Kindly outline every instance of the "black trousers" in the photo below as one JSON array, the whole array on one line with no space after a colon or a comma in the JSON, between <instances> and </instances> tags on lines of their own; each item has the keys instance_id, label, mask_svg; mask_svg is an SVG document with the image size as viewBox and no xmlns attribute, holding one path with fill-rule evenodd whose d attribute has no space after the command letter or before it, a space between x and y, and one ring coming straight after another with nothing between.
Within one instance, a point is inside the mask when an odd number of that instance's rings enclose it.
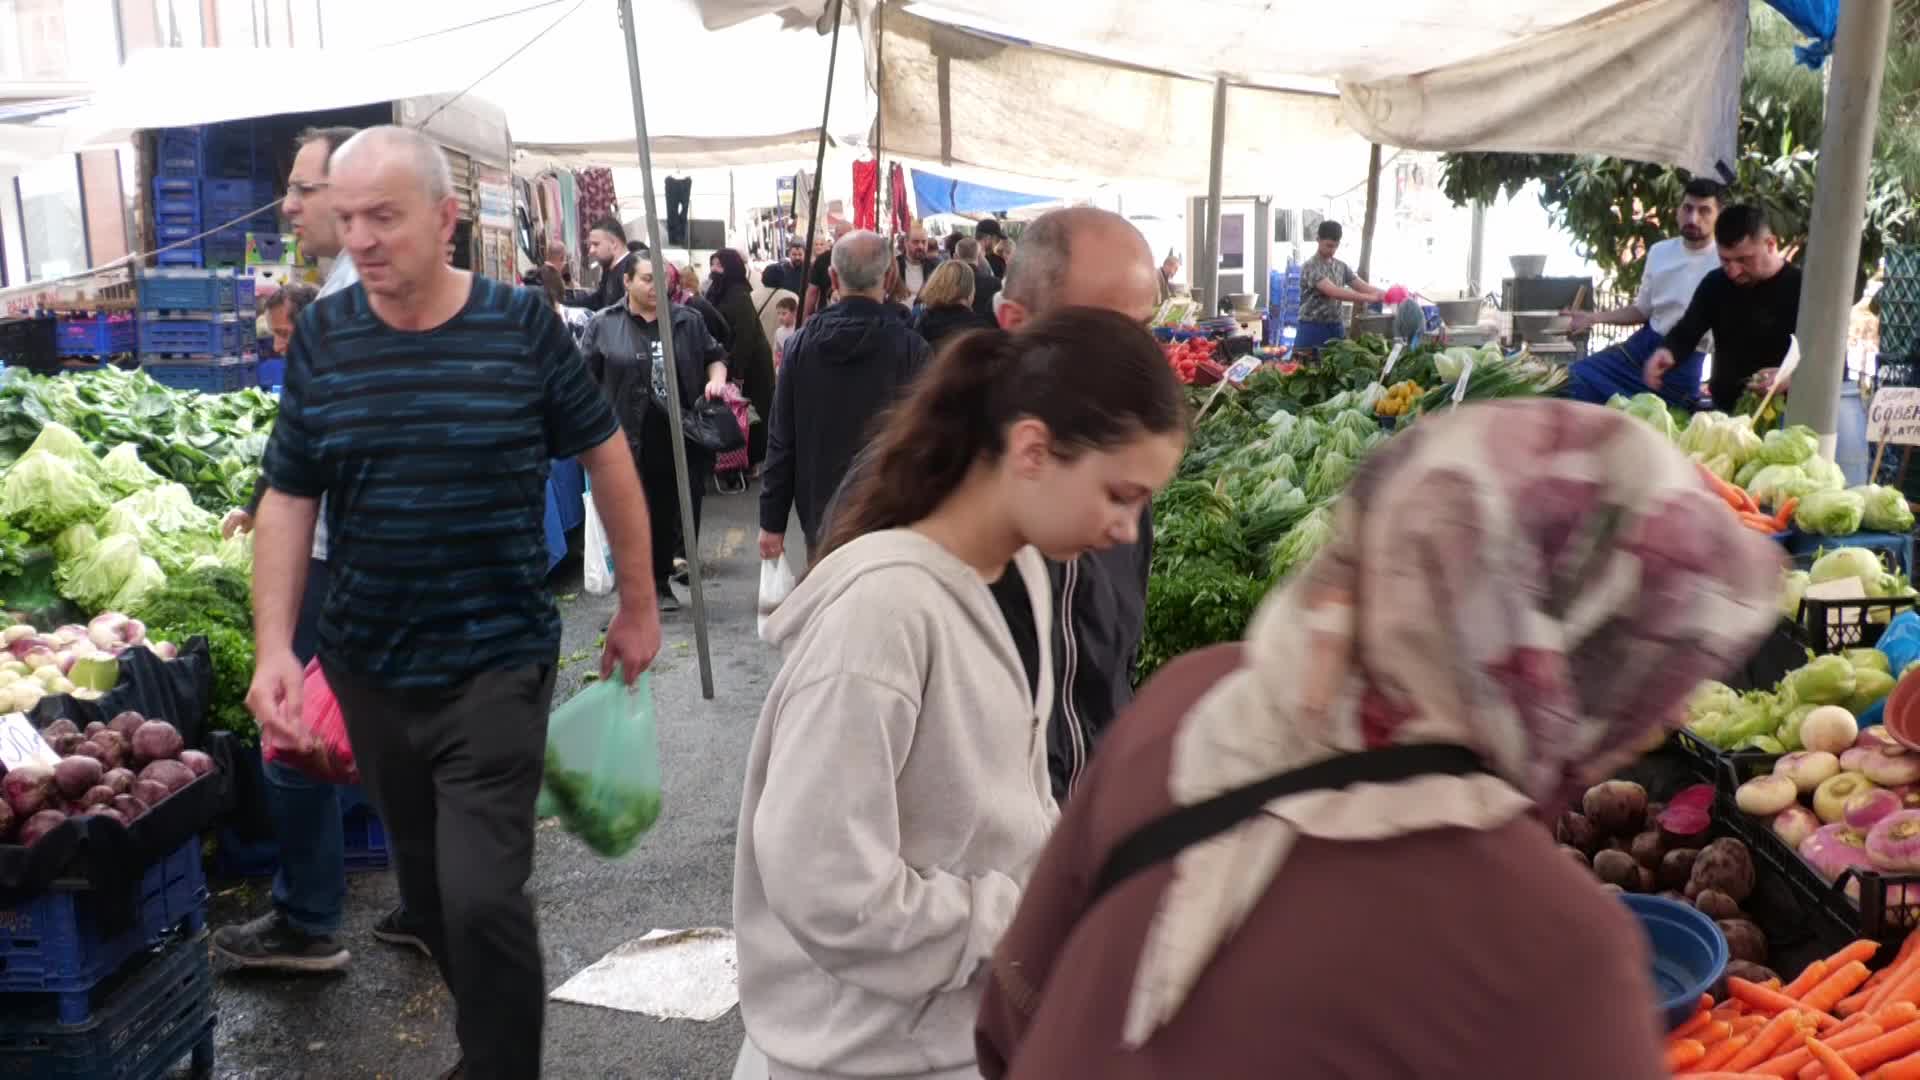
<instances>
[{"instance_id":1,"label":"black trousers","mask_svg":"<svg viewBox=\"0 0 1920 1080\"><path fill-rule=\"evenodd\" d=\"M669 420L663 408L649 407L640 426L641 430L634 446L637 467L644 488L651 528L653 572L656 585L665 585L671 576L673 559L677 554L684 558L687 543L697 543L703 498L713 467L713 454L683 438L687 460L694 528L685 531L681 528L677 477L674 469Z\"/></svg>"},{"instance_id":2,"label":"black trousers","mask_svg":"<svg viewBox=\"0 0 1920 1080\"><path fill-rule=\"evenodd\" d=\"M543 776L546 728L558 659L487 673L445 690L398 690L372 685L323 661L325 675L342 708L361 778L387 829L404 906L432 953L456 1004L456 1028L468 1080L530 1080L540 1075L545 984L533 906L524 889L533 868L535 804Z\"/></svg>"}]
</instances>

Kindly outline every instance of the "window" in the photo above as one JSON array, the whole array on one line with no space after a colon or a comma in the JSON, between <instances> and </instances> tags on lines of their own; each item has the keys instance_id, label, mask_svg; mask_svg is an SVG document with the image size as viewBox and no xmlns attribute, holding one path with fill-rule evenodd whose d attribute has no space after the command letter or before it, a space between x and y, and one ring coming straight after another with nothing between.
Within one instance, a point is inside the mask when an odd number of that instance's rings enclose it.
<instances>
[{"instance_id":1,"label":"window","mask_svg":"<svg viewBox=\"0 0 1920 1080\"><path fill-rule=\"evenodd\" d=\"M117 36L110 5L97 0L0 0L0 81L84 81L117 66Z\"/></svg>"},{"instance_id":2,"label":"window","mask_svg":"<svg viewBox=\"0 0 1920 1080\"><path fill-rule=\"evenodd\" d=\"M163 46L178 48L198 48L206 45L203 33L201 0L154 0L159 38Z\"/></svg>"},{"instance_id":3,"label":"window","mask_svg":"<svg viewBox=\"0 0 1920 1080\"><path fill-rule=\"evenodd\" d=\"M15 180L15 193L21 215L23 244L26 260L26 281L42 281L87 269L89 265L77 157L66 156L23 169Z\"/></svg>"}]
</instances>

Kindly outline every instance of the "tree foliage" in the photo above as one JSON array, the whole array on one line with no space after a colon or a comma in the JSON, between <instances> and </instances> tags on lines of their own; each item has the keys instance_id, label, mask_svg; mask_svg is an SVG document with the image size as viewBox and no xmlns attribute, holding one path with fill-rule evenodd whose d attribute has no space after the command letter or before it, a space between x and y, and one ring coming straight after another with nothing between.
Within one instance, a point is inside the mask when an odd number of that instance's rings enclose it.
<instances>
[{"instance_id":1,"label":"tree foliage","mask_svg":"<svg viewBox=\"0 0 1920 1080\"><path fill-rule=\"evenodd\" d=\"M1581 249L1622 292L1637 288L1645 248L1677 231L1671 218L1689 174L1667 166L1594 156L1462 153L1443 155L1442 190L1458 205L1513 194L1533 180L1541 184L1541 201L1554 223L1572 235ZM1824 93L1821 75L1798 65L1791 54L1799 36L1775 11L1755 0L1745 68L1733 199L1766 207L1783 244L1793 251L1804 246L1813 199L1815 166L1822 125ZM1896 0L1868 193L1861 257L1862 279L1876 267L1886 245L1920 242L1920 219L1914 204L1920 193L1920 0Z\"/></svg>"}]
</instances>

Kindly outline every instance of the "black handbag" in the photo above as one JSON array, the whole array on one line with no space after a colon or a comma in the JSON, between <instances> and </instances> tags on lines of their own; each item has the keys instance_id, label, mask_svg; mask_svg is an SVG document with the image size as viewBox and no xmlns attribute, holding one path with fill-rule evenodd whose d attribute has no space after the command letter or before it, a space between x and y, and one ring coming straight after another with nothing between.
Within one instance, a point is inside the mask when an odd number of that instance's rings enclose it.
<instances>
[{"instance_id":1,"label":"black handbag","mask_svg":"<svg viewBox=\"0 0 1920 1080\"><path fill-rule=\"evenodd\" d=\"M688 441L714 454L728 453L745 447L747 440L731 407L723 401L703 396L682 412L683 432Z\"/></svg>"}]
</instances>

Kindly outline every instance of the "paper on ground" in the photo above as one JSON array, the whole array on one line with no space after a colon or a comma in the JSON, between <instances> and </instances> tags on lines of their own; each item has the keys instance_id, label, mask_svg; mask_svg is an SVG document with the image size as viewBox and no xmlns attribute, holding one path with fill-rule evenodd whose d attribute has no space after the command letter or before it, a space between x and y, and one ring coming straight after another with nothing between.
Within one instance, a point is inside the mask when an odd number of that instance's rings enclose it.
<instances>
[{"instance_id":1,"label":"paper on ground","mask_svg":"<svg viewBox=\"0 0 1920 1080\"><path fill-rule=\"evenodd\" d=\"M663 1019L717 1020L738 1003L736 943L732 932L718 927L685 930L652 930L643 937L624 943L566 981L549 996L554 1000L639 1013Z\"/></svg>"}]
</instances>

